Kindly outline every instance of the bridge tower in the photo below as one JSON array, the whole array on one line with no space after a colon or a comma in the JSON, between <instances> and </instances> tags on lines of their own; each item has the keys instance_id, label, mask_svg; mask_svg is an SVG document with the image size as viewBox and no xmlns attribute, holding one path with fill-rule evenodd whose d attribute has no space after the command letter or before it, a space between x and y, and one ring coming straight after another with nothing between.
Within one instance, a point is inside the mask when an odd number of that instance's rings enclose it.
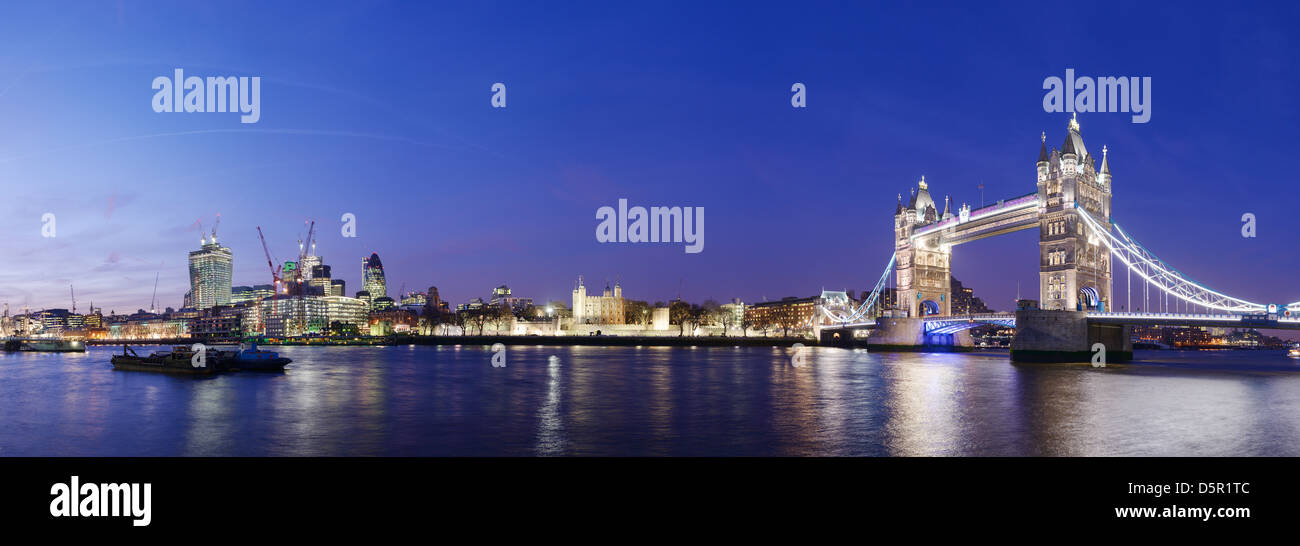
<instances>
[{"instance_id":1,"label":"bridge tower","mask_svg":"<svg viewBox=\"0 0 1300 546\"><path fill-rule=\"evenodd\" d=\"M1110 255L1099 234L1090 233L1075 209L1083 209L1109 231L1111 224L1110 219L1112 191L1111 179L1104 146L1100 171L1095 170L1095 157L1088 152L1081 137L1079 125L1076 118L1069 121L1066 138L1061 149L1048 152L1044 132L1037 164L1037 182L1040 236L1040 308L1047 310L1065 310L1112 309Z\"/></svg>"},{"instance_id":2,"label":"bridge tower","mask_svg":"<svg viewBox=\"0 0 1300 546\"><path fill-rule=\"evenodd\" d=\"M947 201L942 216L936 209L935 204L928 191L928 185L922 176L907 205L903 205L900 194L895 216L895 238L898 305L904 316L915 317L930 315L949 315L951 311L950 281L951 247L941 242L941 230L913 240L913 233L918 229L952 217Z\"/></svg>"}]
</instances>

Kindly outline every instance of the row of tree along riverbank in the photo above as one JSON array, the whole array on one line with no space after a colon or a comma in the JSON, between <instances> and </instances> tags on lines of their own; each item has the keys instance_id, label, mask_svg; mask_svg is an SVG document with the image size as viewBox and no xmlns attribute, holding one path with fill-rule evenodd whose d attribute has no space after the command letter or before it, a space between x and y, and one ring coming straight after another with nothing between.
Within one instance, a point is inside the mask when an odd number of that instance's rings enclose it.
<instances>
[{"instance_id":1,"label":"row of tree along riverbank","mask_svg":"<svg viewBox=\"0 0 1300 546\"><path fill-rule=\"evenodd\" d=\"M790 346L796 343L807 345L818 345L818 341L800 337L763 337L681 336L508 336L485 335L481 336L394 336L394 344L434 345L479 344L533 345L632 346L663 346L686 347L698 346L719 347L746 346Z\"/></svg>"},{"instance_id":2,"label":"row of tree along riverbank","mask_svg":"<svg viewBox=\"0 0 1300 546\"><path fill-rule=\"evenodd\" d=\"M318 337L271 339L259 339L258 343L265 345L314 346L395 345L490 345L498 343L506 345L538 345L559 346L563 345L598 346L662 346L683 347L700 346L713 347L736 346L786 347L799 343L810 346L819 344L816 340L800 337L651 336L545 336L535 335L523 336L501 335L434 336L411 336L395 335L382 337ZM180 339L132 340L88 340L86 345L105 346L138 345L190 345L198 342L213 345L238 344L239 340L202 340L185 338Z\"/></svg>"}]
</instances>

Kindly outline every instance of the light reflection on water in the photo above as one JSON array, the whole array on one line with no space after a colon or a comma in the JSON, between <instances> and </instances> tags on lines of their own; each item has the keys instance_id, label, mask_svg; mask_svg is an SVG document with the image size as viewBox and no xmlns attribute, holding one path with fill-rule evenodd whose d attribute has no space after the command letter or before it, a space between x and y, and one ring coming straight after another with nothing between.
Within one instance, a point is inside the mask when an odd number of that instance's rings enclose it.
<instances>
[{"instance_id":1,"label":"light reflection on water","mask_svg":"<svg viewBox=\"0 0 1300 546\"><path fill-rule=\"evenodd\" d=\"M1140 363L1099 369L1086 365L1012 366L1004 354L869 353L863 350L809 348L805 367L792 367L789 350L768 348L560 347L509 347L507 368L493 368L487 346L464 345L443 347L279 347L296 362L283 374L233 374L204 379L112 370L107 361L114 349L96 347L84 354L0 353L0 455L254 455L841 455L862 456L1041 455L1300 455L1300 363L1277 352L1139 352Z\"/></svg>"}]
</instances>

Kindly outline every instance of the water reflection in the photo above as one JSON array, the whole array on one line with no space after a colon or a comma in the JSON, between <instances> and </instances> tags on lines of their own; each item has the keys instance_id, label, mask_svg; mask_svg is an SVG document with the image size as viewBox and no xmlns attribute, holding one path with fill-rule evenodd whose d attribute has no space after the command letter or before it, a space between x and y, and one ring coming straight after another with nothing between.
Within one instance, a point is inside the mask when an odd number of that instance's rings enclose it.
<instances>
[{"instance_id":1,"label":"water reflection","mask_svg":"<svg viewBox=\"0 0 1300 546\"><path fill-rule=\"evenodd\" d=\"M234 374L205 379L113 371L107 361L113 350L95 348L84 354L0 354L0 455L903 455L908 456L999 455L1300 455L1300 370L1279 353L1151 353L1142 364L1095 369L1089 366L1015 366L1004 355L879 353L811 347L796 367L787 348L510 347L507 367L493 368L487 346L464 345L452 347L284 347L295 363L283 374Z\"/></svg>"},{"instance_id":2,"label":"water reflection","mask_svg":"<svg viewBox=\"0 0 1300 546\"><path fill-rule=\"evenodd\" d=\"M185 435L185 445L181 454L191 456L206 456L226 453L226 449L233 443L239 421L233 413L238 409L234 399L235 392L223 386L210 388L189 389L189 405L187 413L176 417L186 421L187 425L183 428ZM217 383L222 378L201 378L199 382ZM182 381L189 378L173 378Z\"/></svg>"},{"instance_id":3,"label":"water reflection","mask_svg":"<svg viewBox=\"0 0 1300 546\"><path fill-rule=\"evenodd\" d=\"M547 358L547 388L545 402L539 410L539 420L536 451L540 455L561 455L565 452L564 431L564 426L560 411L561 393L561 363L558 356L552 355Z\"/></svg>"}]
</instances>

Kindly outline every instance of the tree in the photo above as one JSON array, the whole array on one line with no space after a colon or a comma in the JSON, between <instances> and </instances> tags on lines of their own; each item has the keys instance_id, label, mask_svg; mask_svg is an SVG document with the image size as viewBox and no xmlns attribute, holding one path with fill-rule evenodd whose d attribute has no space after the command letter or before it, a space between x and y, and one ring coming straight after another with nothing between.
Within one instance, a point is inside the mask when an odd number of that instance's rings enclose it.
<instances>
[{"instance_id":1,"label":"tree","mask_svg":"<svg viewBox=\"0 0 1300 546\"><path fill-rule=\"evenodd\" d=\"M706 324L710 314L709 308L699 305L692 305L688 316L688 320L694 335L694 333L701 325Z\"/></svg>"},{"instance_id":2,"label":"tree","mask_svg":"<svg viewBox=\"0 0 1300 546\"><path fill-rule=\"evenodd\" d=\"M419 322L421 335L436 335L436 331L439 325L443 324L449 318L442 311L442 310L431 304L427 304L422 308Z\"/></svg>"},{"instance_id":3,"label":"tree","mask_svg":"<svg viewBox=\"0 0 1300 546\"><path fill-rule=\"evenodd\" d=\"M516 308L511 308L510 311L513 315L522 320L531 320L539 316L539 309L532 304L526 304Z\"/></svg>"},{"instance_id":4,"label":"tree","mask_svg":"<svg viewBox=\"0 0 1300 546\"><path fill-rule=\"evenodd\" d=\"M686 324L689 320L691 315L691 306L685 302L676 299L669 307L669 314L670 324L679 325L679 337L684 336L684 329Z\"/></svg>"},{"instance_id":5,"label":"tree","mask_svg":"<svg viewBox=\"0 0 1300 546\"><path fill-rule=\"evenodd\" d=\"M722 335L729 336L729 328L736 325L737 320L732 307L720 306L713 311L712 322L722 326L724 330Z\"/></svg>"},{"instance_id":6,"label":"tree","mask_svg":"<svg viewBox=\"0 0 1300 546\"><path fill-rule=\"evenodd\" d=\"M453 313L453 322L460 330L460 336L468 335L468 331L470 323L470 313L466 310Z\"/></svg>"},{"instance_id":7,"label":"tree","mask_svg":"<svg viewBox=\"0 0 1300 546\"><path fill-rule=\"evenodd\" d=\"M782 329L783 333L783 337L789 337L789 330L798 326L799 326L799 321L796 315L793 313L787 311L779 314L779 315L776 319L776 325Z\"/></svg>"},{"instance_id":8,"label":"tree","mask_svg":"<svg viewBox=\"0 0 1300 546\"><path fill-rule=\"evenodd\" d=\"M648 303L644 301L634 300L626 300L624 306L625 324L649 324L650 308Z\"/></svg>"},{"instance_id":9,"label":"tree","mask_svg":"<svg viewBox=\"0 0 1300 546\"><path fill-rule=\"evenodd\" d=\"M489 307L484 309L487 321L492 323L495 331L499 336L502 327L509 324L514 317L513 309L507 305L503 304L495 307Z\"/></svg>"},{"instance_id":10,"label":"tree","mask_svg":"<svg viewBox=\"0 0 1300 546\"><path fill-rule=\"evenodd\" d=\"M474 311L471 318L480 336L484 335L485 325L491 320L493 315L490 308L484 306Z\"/></svg>"}]
</instances>

